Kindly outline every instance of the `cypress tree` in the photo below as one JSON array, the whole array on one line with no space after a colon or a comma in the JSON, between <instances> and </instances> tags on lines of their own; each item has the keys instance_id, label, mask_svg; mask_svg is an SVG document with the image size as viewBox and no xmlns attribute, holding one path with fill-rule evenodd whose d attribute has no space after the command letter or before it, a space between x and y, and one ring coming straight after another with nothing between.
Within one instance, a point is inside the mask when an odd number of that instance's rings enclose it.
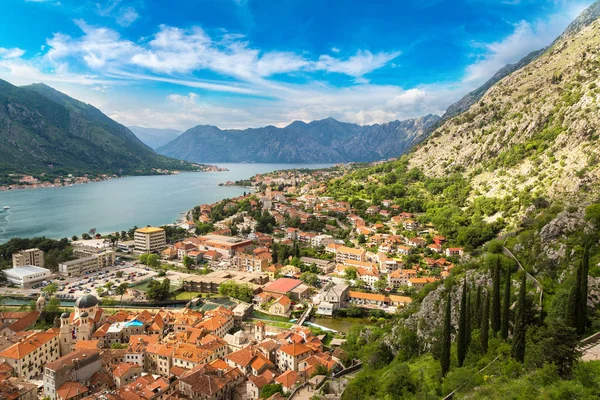
<instances>
[{"instance_id":1,"label":"cypress tree","mask_svg":"<svg viewBox=\"0 0 600 400\"><path fill-rule=\"evenodd\" d=\"M458 366L462 368L466 354L466 325L467 303L467 298L466 277L463 282L463 288L461 298L459 316L459 322L457 340L457 350Z\"/></svg>"},{"instance_id":2,"label":"cypress tree","mask_svg":"<svg viewBox=\"0 0 600 400\"><path fill-rule=\"evenodd\" d=\"M511 352L513 358L522 363L524 362L526 337L525 312L526 290L526 273L523 273L522 283L516 308L512 347Z\"/></svg>"},{"instance_id":3,"label":"cypress tree","mask_svg":"<svg viewBox=\"0 0 600 400\"><path fill-rule=\"evenodd\" d=\"M450 368L451 339L451 290L449 290L446 306L441 339L441 353L440 362L442 371L442 375L445 376Z\"/></svg>"},{"instance_id":4,"label":"cypress tree","mask_svg":"<svg viewBox=\"0 0 600 400\"><path fill-rule=\"evenodd\" d=\"M579 301L578 307L579 315L577 329L577 333L581 335L584 333L588 323L587 310L588 285L589 263L589 242L586 240L583 257L581 264L581 273L579 277L580 282L579 285Z\"/></svg>"},{"instance_id":5,"label":"cypress tree","mask_svg":"<svg viewBox=\"0 0 600 400\"><path fill-rule=\"evenodd\" d=\"M474 312L472 320L472 325L475 327L479 327L481 323L482 303L482 290L481 285L478 285L476 295L475 301Z\"/></svg>"},{"instance_id":6,"label":"cypress tree","mask_svg":"<svg viewBox=\"0 0 600 400\"><path fill-rule=\"evenodd\" d=\"M468 353L469 346L471 342L472 337L472 313L471 290L467 290L467 298L466 302L467 304L466 321L466 325L465 334L466 332L465 341L465 348Z\"/></svg>"},{"instance_id":7,"label":"cypress tree","mask_svg":"<svg viewBox=\"0 0 600 400\"><path fill-rule=\"evenodd\" d=\"M507 273L505 285L503 307L502 311L501 330L501 338L505 340L508 338L510 311L511 286L511 272L510 268L511 267L507 268Z\"/></svg>"},{"instance_id":8,"label":"cypress tree","mask_svg":"<svg viewBox=\"0 0 600 400\"><path fill-rule=\"evenodd\" d=\"M277 245L274 243L273 243L271 251L272 251L272 262L273 264L277 264L278 262L278 252Z\"/></svg>"},{"instance_id":9,"label":"cypress tree","mask_svg":"<svg viewBox=\"0 0 600 400\"><path fill-rule=\"evenodd\" d=\"M483 354L487 353L488 347L489 325L489 309L490 303L488 295L484 295L482 299L482 311L480 329L480 343L481 349Z\"/></svg>"},{"instance_id":10,"label":"cypress tree","mask_svg":"<svg viewBox=\"0 0 600 400\"><path fill-rule=\"evenodd\" d=\"M491 305L491 327L494 335L494 337L501 327L501 317L500 294L500 258L498 257L493 273L493 283Z\"/></svg>"}]
</instances>

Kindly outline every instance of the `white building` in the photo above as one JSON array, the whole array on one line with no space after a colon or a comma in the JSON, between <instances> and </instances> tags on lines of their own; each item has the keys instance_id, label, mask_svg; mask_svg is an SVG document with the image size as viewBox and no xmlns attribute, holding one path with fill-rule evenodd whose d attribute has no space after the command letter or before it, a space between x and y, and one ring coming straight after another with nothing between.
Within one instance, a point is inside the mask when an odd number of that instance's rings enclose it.
<instances>
[{"instance_id":1,"label":"white building","mask_svg":"<svg viewBox=\"0 0 600 400\"><path fill-rule=\"evenodd\" d=\"M51 271L48 269L30 265L7 269L2 271L7 280L24 288L28 288L35 284L35 283L43 281L47 279L51 276Z\"/></svg>"}]
</instances>

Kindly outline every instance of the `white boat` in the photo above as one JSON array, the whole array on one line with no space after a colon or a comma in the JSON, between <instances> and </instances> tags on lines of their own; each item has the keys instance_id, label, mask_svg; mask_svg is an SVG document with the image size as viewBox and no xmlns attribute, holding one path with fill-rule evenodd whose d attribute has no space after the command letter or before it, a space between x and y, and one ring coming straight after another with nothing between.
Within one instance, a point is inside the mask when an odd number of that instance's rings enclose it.
<instances>
[{"instance_id":1,"label":"white boat","mask_svg":"<svg viewBox=\"0 0 600 400\"><path fill-rule=\"evenodd\" d=\"M9 210L10 208L10 206L4 206L3 209L5 210Z\"/></svg>"}]
</instances>

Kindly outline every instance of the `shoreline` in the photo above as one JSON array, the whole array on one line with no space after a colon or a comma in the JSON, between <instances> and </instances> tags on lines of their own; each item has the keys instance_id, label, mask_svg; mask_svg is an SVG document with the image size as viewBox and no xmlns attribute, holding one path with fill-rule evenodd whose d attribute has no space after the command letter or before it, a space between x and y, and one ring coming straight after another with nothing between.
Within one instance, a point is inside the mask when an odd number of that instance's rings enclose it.
<instances>
[{"instance_id":1,"label":"shoreline","mask_svg":"<svg viewBox=\"0 0 600 400\"><path fill-rule=\"evenodd\" d=\"M208 168L204 170L188 171L173 171L169 173L142 174L140 175L124 175L120 176L112 175L104 175L92 179L85 177L73 177L74 182L66 181L68 182L43 182L31 184L18 184L4 185L0 186L0 193L15 191L68 187L86 184L103 182L122 178L140 176L154 176L177 175L183 172L201 173L222 172L230 171L226 168L211 165L207 165ZM70 178L61 178L64 179L72 179Z\"/></svg>"}]
</instances>

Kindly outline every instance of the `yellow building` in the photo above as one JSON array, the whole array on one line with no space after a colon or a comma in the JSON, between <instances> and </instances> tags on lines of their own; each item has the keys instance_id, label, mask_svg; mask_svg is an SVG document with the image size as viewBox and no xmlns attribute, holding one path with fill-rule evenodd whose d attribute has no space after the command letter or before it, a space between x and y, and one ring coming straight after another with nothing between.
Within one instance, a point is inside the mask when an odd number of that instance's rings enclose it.
<instances>
[{"instance_id":1,"label":"yellow building","mask_svg":"<svg viewBox=\"0 0 600 400\"><path fill-rule=\"evenodd\" d=\"M159 252L166 247L166 231L162 228L148 226L148 227L137 229L134 235L135 251L139 253L154 253Z\"/></svg>"},{"instance_id":2,"label":"yellow building","mask_svg":"<svg viewBox=\"0 0 600 400\"><path fill-rule=\"evenodd\" d=\"M19 342L11 346L0 353L0 363L6 362L13 367L17 376L31 379L43 373L45 365L59 358L60 356L58 334L54 332L39 332L26 337Z\"/></svg>"}]
</instances>

